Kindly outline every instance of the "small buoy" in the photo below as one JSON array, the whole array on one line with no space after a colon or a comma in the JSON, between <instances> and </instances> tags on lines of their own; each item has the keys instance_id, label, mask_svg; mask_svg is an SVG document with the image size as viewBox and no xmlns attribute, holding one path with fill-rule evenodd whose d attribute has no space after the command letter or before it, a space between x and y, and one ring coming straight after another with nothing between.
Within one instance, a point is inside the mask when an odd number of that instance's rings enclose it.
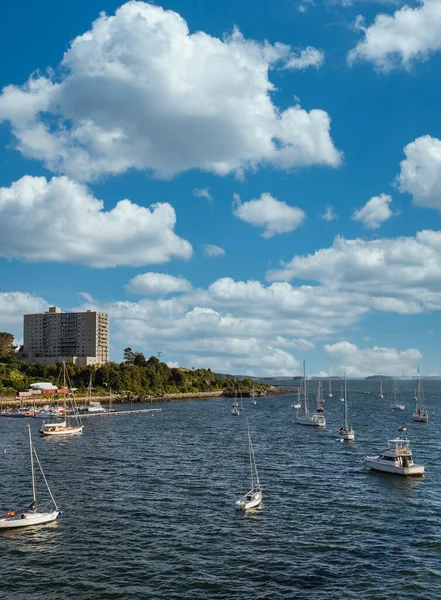
<instances>
[{"instance_id":1,"label":"small buoy","mask_svg":"<svg viewBox=\"0 0 441 600\"><path fill-rule=\"evenodd\" d=\"M406 427L402 426L400 426L399 429L399 431L406 431L407 429Z\"/></svg>"}]
</instances>

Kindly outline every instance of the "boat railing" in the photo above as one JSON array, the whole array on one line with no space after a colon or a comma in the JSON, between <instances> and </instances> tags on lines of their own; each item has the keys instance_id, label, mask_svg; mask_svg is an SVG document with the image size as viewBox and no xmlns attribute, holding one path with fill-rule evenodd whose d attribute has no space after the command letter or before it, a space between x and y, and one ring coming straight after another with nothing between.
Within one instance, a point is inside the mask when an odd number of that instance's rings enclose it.
<instances>
[{"instance_id":1,"label":"boat railing","mask_svg":"<svg viewBox=\"0 0 441 600\"><path fill-rule=\"evenodd\" d=\"M398 439L389 440L388 443L388 450L394 451L405 452L411 453L410 452L410 441L406 438L396 438Z\"/></svg>"}]
</instances>

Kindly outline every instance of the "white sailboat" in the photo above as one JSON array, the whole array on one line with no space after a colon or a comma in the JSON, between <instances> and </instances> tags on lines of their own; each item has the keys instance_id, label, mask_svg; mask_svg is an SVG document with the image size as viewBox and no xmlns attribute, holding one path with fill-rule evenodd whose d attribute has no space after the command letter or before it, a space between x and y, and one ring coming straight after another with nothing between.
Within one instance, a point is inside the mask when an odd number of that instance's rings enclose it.
<instances>
[{"instance_id":1,"label":"white sailboat","mask_svg":"<svg viewBox=\"0 0 441 600\"><path fill-rule=\"evenodd\" d=\"M239 411L239 406L237 402L237 394L235 389L234 403L233 401L232 408L232 415L235 416L239 416L240 412Z\"/></svg>"},{"instance_id":2,"label":"white sailboat","mask_svg":"<svg viewBox=\"0 0 441 600\"><path fill-rule=\"evenodd\" d=\"M253 385L251 396L251 405L256 405L257 403L255 395L254 387Z\"/></svg>"},{"instance_id":3,"label":"white sailboat","mask_svg":"<svg viewBox=\"0 0 441 600\"><path fill-rule=\"evenodd\" d=\"M343 402L345 401L345 398L343 385L341 385L340 390L340 401Z\"/></svg>"},{"instance_id":4,"label":"white sailboat","mask_svg":"<svg viewBox=\"0 0 441 600\"><path fill-rule=\"evenodd\" d=\"M401 397L397 388L395 379L393 379L393 386L392 393L391 402L390 406L391 410L405 410L405 405L401 402Z\"/></svg>"},{"instance_id":5,"label":"white sailboat","mask_svg":"<svg viewBox=\"0 0 441 600\"><path fill-rule=\"evenodd\" d=\"M310 415L309 411L308 402L307 386L306 373L305 361L303 361L304 378L303 385L304 410L304 414L300 415L298 410L296 416L296 422L297 424L313 426L320 427L324 427L326 424L326 420L324 416L316 414Z\"/></svg>"},{"instance_id":6,"label":"white sailboat","mask_svg":"<svg viewBox=\"0 0 441 600\"><path fill-rule=\"evenodd\" d=\"M247 419L247 425L248 447L250 472L251 484L250 490L236 501L236 507L238 510L245 511L249 509L258 507L262 501L262 490L260 484L255 457L254 449L252 443Z\"/></svg>"},{"instance_id":7,"label":"white sailboat","mask_svg":"<svg viewBox=\"0 0 441 600\"><path fill-rule=\"evenodd\" d=\"M333 395L332 392L331 380L329 378L328 383L329 390L328 393L328 398L332 398Z\"/></svg>"},{"instance_id":8,"label":"white sailboat","mask_svg":"<svg viewBox=\"0 0 441 600\"><path fill-rule=\"evenodd\" d=\"M416 397L416 404L415 411L412 417L414 421L419 422L423 422L427 423L429 418L427 409L424 405L424 398L422 384L420 376L419 367L418 368L418 383Z\"/></svg>"},{"instance_id":9,"label":"white sailboat","mask_svg":"<svg viewBox=\"0 0 441 600\"><path fill-rule=\"evenodd\" d=\"M39 433L43 436L60 436L81 434L83 431L83 426L75 400L72 391L68 391L64 396L64 419L61 423L55 421L47 423L43 422ZM68 379L65 363L63 361L63 373L64 389L69 384L68 389L71 389L70 382Z\"/></svg>"},{"instance_id":10,"label":"white sailboat","mask_svg":"<svg viewBox=\"0 0 441 600\"><path fill-rule=\"evenodd\" d=\"M382 399L384 398L382 386L382 379L380 382L380 388L378 398Z\"/></svg>"},{"instance_id":11,"label":"white sailboat","mask_svg":"<svg viewBox=\"0 0 441 600\"><path fill-rule=\"evenodd\" d=\"M41 464L32 442L30 426L28 424L32 481L33 501L27 509L16 511L9 511L4 517L0 518L0 529L6 529L28 527L48 523L56 520L60 512L43 471ZM34 458L35 458L47 488L51 500L48 505L39 510L37 502L36 486L34 464Z\"/></svg>"},{"instance_id":12,"label":"white sailboat","mask_svg":"<svg viewBox=\"0 0 441 600\"><path fill-rule=\"evenodd\" d=\"M298 386L295 390L294 395L295 399L292 405L290 406L293 408L298 409L301 407L300 398L300 389Z\"/></svg>"},{"instance_id":13,"label":"white sailboat","mask_svg":"<svg viewBox=\"0 0 441 600\"><path fill-rule=\"evenodd\" d=\"M344 378L344 425L339 429L339 433L342 439L345 440L351 441L355 439L355 434L353 428L349 425L348 412L348 398L347 391L346 372Z\"/></svg>"},{"instance_id":14,"label":"white sailboat","mask_svg":"<svg viewBox=\"0 0 441 600\"><path fill-rule=\"evenodd\" d=\"M318 382L317 391L317 398L316 396L317 402L317 407L316 409L317 413L323 413L324 411L323 403L325 402L325 399L323 398L322 385L321 381Z\"/></svg>"}]
</instances>

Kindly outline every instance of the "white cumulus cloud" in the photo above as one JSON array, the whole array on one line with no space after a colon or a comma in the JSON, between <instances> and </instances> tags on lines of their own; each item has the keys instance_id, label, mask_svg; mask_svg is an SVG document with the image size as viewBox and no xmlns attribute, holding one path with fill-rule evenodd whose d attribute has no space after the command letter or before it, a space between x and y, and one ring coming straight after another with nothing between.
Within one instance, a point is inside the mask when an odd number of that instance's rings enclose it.
<instances>
[{"instance_id":1,"label":"white cumulus cloud","mask_svg":"<svg viewBox=\"0 0 441 600\"><path fill-rule=\"evenodd\" d=\"M200 31L192 33L183 17L177 13L145 2L133 0L124 4L111 16L101 13L88 31L74 39L65 53L56 77L34 75L22 86L10 85L4 88L0 98L0 121L9 121L19 149L25 156L40 160L53 172L66 174L78 180L92 180L106 174L118 174L133 169L150 171L160 177L170 177L177 173L196 168L222 175L268 164L281 169L315 165L339 166L342 154L335 148L330 135L330 116L320 108L307 111L296 105L283 110L272 103L271 92L275 89L269 78L269 70L290 61L292 49L283 43L272 44L247 39L237 30L221 39Z\"/></svg>"},{"instance_id":2,"label":"white cumulus cloud","mask_svg":"<svg viewBox=\"0 0 441 600\"><path fill-rule=\"evenodd\" d=\"M162 273L148 272L149 273L139 274L130 280L126 287L127 290L132 293L144 295L164 295L174 293L188 292L192 290L192 286L190 282L184 278Z\"/></svg>"},{"instance_id":3,"label":"white cumulus cloud","mask_svg":"<svg viewBox=\"0 0 441 600\"><path fill-rule=\"evenodd\" d=\"M0 331L5 331L14 334L16 338L21 339L23 334L23 315L44 312L48 310L48 303L42 298L26 292L11 291L9 292L0 292Z\"/></svg>"},{"instance_id":4,"label":"white cumulus cloud","mask_svg":"<svg viewBox=\"0 0 441 600\"><path fill-rule=\"evenodd\" d=\"M192 191L194 196L199 198L203 198L209 201L209 202L213 201L213 197L209 189L210 188L196 188Z\"/></svg>"},{"instance_id":5,"label":"white cumulus cloud","mask_svg":"<svg viewBox=\"0 0 441 600\"><path fill-rule=\"evenodd\" d=\"M334 211L334 207L327 205L325 208L325 212L319 217L322 219L329 222L338 218Z\"/></svg>"},{"instance_id":6,"label":"white cumulus cloud","mask_svg":"<svg viewBox=\"0 0 441 600\"><path fill-rule=\"evenodd\" d=\"M215 244L205 244L203 247L203 251L206 256L211 257L223 256L226 254L225 250L221 247Z\"/></svg>"},{"instance_id":7,"label":"white cumulus cloud","mask_svg":"<svg viewBox=\"0 0 441 600\"><path fill-rule=\"evenodd\" d=\"M285 62L283 69L302 70L312 67L318 69L323 65L325 56L323 51L310 46L293 55Z\"/></svg>"},{"instance_id":8,"label":"white cumulus cloud","mask_svg":"<svg viewBox=\"0 0 441 600\"><path fill-rule=\"evenodd\" d=\"M407 192L413 196L413 203L417 205L436 209L441 211L441 140L427 135L415 139L405 147L404 150L406 157L400 164L401 169L397 179L398 186L401 192Z\"/></svg>"},{"instance_id":9,"label":"white cumulus cloud","mask_svg":"<svg viewBox=\"0 0 441 600\"><path fill-rule=\"evenodd\" d=\"M238 197L235 197L236 207L233 212L237 218L254 226L266 229L262 234L262 237L267 238L273 237L274 235L291 232L300 227L305 219L306 215L303 210L297 207L293 207L275 198L270 193L263 193L260 198L251 200L247 202L242 203Z\"/></svg>"},{"instance_id":10,"label":"white cumulus cloud","mask_svg":"<svg viewBox=\"0 0 441 600\"><path fill-rule=\"evenodd\" d=\"M103 202L93 196L86 187L65 177L54 177L48 181L43 177L24 176L9 187L0 188L0 256L10 259L24 259L34 262L49 261L78 263L95 267L111 267L119 265L141 266L147 264L160 264L175 258L188 259L192 256L192 248L189 242L179 237L174 231L176 215L173 207L167 203L155 203L149 208L135 204L128 199L120 200L112 210L105 212Z\"/></svg>"},{"instance_id":11,"label":"white cumulus cloud","mask_svg":"<svg viewBox=\"0 0 441 600\"><path fill-rule=\"evenodd\" d=\"M354 344L347 341L342 341L332 345L325 345L325 352L334 365L333 370L337 373L343 373L345 370L348 376L367 376L375 374L380 375L399 375L403 372L415 371L415 368L422 359L422 354L418 349L412 348L402 351L392 348L373 346L375 347L363 349L359 348Z\"/></svg>"},{"instance_id":12,"label":"white cumulus cloud","mask_svg":"<svg viewBox=\"0 0 441 600\"><path fill-rule=\"evenodd\" d=\"M370 229L377 229L384 222L394 215L389 206L392 200L391 196L383 193L378 196L373 197L361 208L355 211L352 216L353 220L361 222L366 227Z\"/></svg>"},{"instance_id":13,"label":"white cumulus cloud","mask_svg":"<svg viewBox=\"0 0 441 600\"><path fill-rule=\"evenodd\" d=\"M317 282L321 285L318 294L328 291L360 294L359 304L374 310L410 314L441 309L441 231L424 230L417 233L415 237L386 238L367 241L359 239L347 240L338 236L331 247L321 249L307 256L297 255L289 263L283 264L279 270L268 272L267 277L270 281L298 279Z\"/></svg>"},{"instance_id":14,"label":"white cumulus cloud","mask_svg":"<svg viewBox=\"0 0 441 600\"><path fill-rule=\"evenodd\" d=\"M423 0L415 7L405 5L392 15L382 14L377 15L373 23L369 26L365 26L362 17L357 18L356 27L363 32L364 37L348 55L349 64L355 61L366 61L371 62L379 69L385 71L402 67L409 69L414 61L427 59L430 54L441 49L441 0Z\"/></svg>"}]
</instances>

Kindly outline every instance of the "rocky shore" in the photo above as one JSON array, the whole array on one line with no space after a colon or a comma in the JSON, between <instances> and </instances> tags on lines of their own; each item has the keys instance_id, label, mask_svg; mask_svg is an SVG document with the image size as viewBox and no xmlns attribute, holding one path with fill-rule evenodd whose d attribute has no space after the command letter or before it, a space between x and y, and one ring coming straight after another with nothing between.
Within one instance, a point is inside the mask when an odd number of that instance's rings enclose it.
<instances>
[{"instance_id":1,"label":"rocky shore","mask_svg":"<svg viewBox=\"0 0 441 600\"><path fill-rule=\"evenodd\" d=\"M116 394L100 396L92 396L93 400L102 402L104 406L109 403L114 404L140 403L153 402L163 402L180 400L195 399L217 398L222 397L234 397L234 392L222 390L215 390L215 391L183 393L157 394L153 395L132 393L122 394ZM34 407L39 408L46 405L63 405L64 401L64 397L58 397L38 396L18 399L10 396L0 397L0 410L6 408L16 408L22 406ZM263 397L281 395L292 393L288 391L281 391L276 388L255 391L255 397ZM84 396L75 396L77 404L83 404L89 400ZM241 396L245 398L252 396L249 391L244 391Z\"/></svg>"}]
</instances>

